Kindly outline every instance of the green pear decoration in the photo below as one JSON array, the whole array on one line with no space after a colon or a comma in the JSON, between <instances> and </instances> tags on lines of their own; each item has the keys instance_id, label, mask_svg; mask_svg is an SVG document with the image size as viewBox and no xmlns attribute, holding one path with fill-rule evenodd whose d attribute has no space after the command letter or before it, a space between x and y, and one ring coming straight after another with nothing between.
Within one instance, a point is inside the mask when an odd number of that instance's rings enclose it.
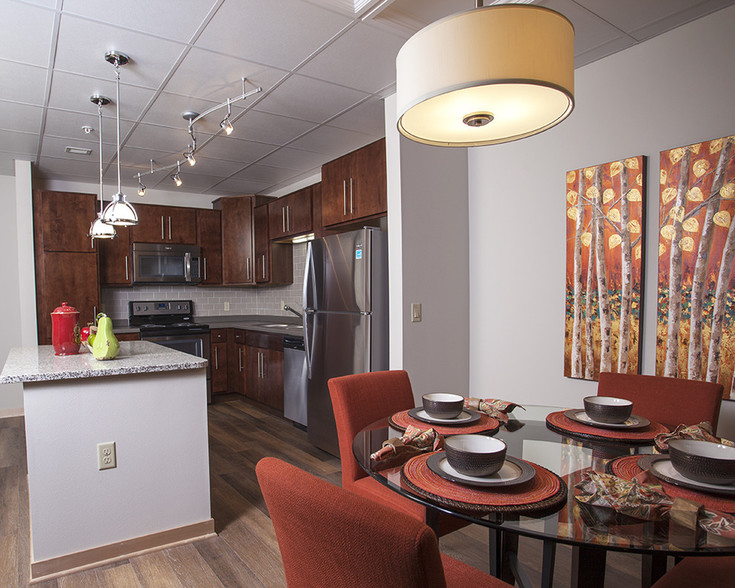
<instances>
[{"instance_id":1,"label":"green pear decoration","mask_svg":"<svg viewBox=\"0 0 735 588\"><path fill-rule=\"evenodd\" d=\"M97 332L92 345L92 352L95 359L100 360L106 360L113 359L118 355L120 347L119 343L113 331L112 324L112 320L103 313L97 314L98 323Z\"/></svg>"}]
</instances>

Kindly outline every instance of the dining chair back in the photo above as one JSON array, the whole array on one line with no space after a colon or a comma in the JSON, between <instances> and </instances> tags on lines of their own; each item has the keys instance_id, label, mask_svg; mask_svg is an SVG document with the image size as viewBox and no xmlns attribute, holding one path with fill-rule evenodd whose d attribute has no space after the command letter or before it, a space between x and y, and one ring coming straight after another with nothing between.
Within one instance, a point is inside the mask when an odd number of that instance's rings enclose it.
<instances>
[{"instance_id":1,"label":"dining chair back","mask_svg":"<svg viewBox=\"0 0 735 588\"><path fill-rule=\"evenodd\" d=\"M599 375L597 395L622 398L634 402L633 413L673 428L680 424L693 425L708 420L716 433L723 391L723 385L715 383L669 377L601 372Z\"/></svg>"},{"instance_id":2,"label":"dining chair back","mask_svg":"<svg viewBox=\"0 0 735 588\"><path fill-rule=\"evenodd\" d=\"M477 586L508 587L508 585L478 570L440 553L436 536L426 525L406 515L335 486L279 459L267 457L257 462L256 473L275 531L289 588L311 588L315 586L332 586L362 588L397 586L408 588L441 588L447 586Z\"/></svg>"}]
</instances>

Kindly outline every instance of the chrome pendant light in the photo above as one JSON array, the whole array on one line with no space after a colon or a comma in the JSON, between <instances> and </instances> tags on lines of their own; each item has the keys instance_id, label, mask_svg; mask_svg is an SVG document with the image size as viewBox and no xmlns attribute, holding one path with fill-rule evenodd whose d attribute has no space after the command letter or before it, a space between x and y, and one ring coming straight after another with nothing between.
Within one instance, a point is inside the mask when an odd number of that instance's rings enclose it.
<instances>
[{"instance_id":1,"label":"chrome pendant light","mask_svg":"<svg viewBox=\"0 0 735 588\"><path fill-rule=\"evenodd\" d=\"M100 211L92 222L89 230L88 237L95 239L108 239L115 238L117 234L114 226L102 222L103 208L104 204L103 199L103 162L102 119L102 107L112 101L107 97L96 94L90 97L90 101L98 105L99 154L99 195Z\"/></svg>"},{"instance_id":2,"label":"chrome pendant light","mask_svg":"<svg viewBox=\"0 0 735 588\"><path fill-rule=\"evenodd\" d=\"M570 114L574 106L574 30L572 24L561 14L546 8L521 4L503 4L484 7L479 0L475 9L449 16L422 29L406 42L397 56L397 127L403 135L415 141L431 145L463 147L496 144L528 137L558 124Z\"/></svg>"},{"instance_id":3,"label":"chrome pendant light","mask_svg":"<svg viewBox=\"0 0 735 588\"><path fill-rule=\"evenodd\" d=\"M129 57L123 53L115 51L110 51L105 54L105 59L115 66L117 95L117 113L116 117L117 125L117 150L116 154L117 162L117 193L113 196L111 201L104 210L102 216L102 222L108 224L118 226L130 226L138 224L138 216L132 205L128 202L126 197L122 192L121 188L120 137L120 77L119 70L120 66L128 63Z\"/></svg>"}]
</instances>

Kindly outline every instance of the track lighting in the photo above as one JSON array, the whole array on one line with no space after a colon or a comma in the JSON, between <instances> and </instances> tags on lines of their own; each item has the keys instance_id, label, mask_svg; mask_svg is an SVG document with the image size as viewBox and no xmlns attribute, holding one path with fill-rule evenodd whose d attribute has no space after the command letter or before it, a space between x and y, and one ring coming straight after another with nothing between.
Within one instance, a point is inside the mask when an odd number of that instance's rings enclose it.
<instances>
[{"instance_id":1,"label":"track lighting","mask_svg":"<svg viewBox=\"0 0 735 588\"><path fill-rule=\"evenodd\" d=\"M183 183L180 176L180 165L178 165L177 168L177 172L171 176L171 178L174 182L177 187L181 186Z\"/></svg>"},{"instance_id":2,"label":"track lighting","mask_svg":"<svg viewBox=\"0 0 735 588\"><path fill-rule=\"evenodd\" d=\"M138 182L139 184L137 192L140 197L141 195L141 197L145 195L146 187L142 182L141 179L141 175L139 172L138 177Z\"/></svg>"},{"instance_id":3,"label":"track lighting","mask_svg":"<svg viewBox=\"0 0 735 588\"><path fill-rule=\"evenodd\" d=\"M193 167L196 163L196 159L195 159L193 151L189 151L185 153L184 152L184 156L189 164L189 165Z\"/></svg>"},{"instance_id":4,"label":"track lighting","mask_svg":"<svg viewBox=\"0 0 735 588\"><path fill-rule=\"evenodd\" d=\"M227 135L230 135L233 131L233 126L230 120L231 113L230 100L228 97L227 104L227 114L225 118L220 122L220 127L224 130Z\"/></svg>"}]
</instances>

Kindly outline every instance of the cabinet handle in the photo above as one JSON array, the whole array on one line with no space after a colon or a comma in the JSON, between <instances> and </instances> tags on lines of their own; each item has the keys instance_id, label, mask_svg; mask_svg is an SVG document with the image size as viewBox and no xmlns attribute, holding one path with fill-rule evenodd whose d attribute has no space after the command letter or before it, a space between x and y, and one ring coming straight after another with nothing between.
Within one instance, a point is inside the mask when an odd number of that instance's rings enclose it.
<instances>
[{"instance_id":1,"label":"cabinet handle","mask_svg":"<svg viewBox=\"0 0 735 588\"><path fill-rule=\"evenodd\" d=\"M353 214L353 178L350 178L350 214Z\"/></svg>"},{"instance_id":2,"label":"cabinet handle","mask_svg":"<svg viewBox=\"0 0 735 588\"><path fill-rule=\"evenodd\" d=\"M264 253L262 256L262 277L265 281L266 277L266 259Z\"/></svg>"},{"instance_id":3,"label":"cabinet handle","mask_svg":"<svg viewBox=\"0 0 735 588\"><path fill-rule=\"evenodd\" d=\"M287 229L289 233L291 232L290 221L291 215L290 206L287 205L286 208Z\"/></svg>"},{"instance_id":4,"label":"cabinet handle","mask_svg":"<svg viewBox=\"0 0 735 588\"><path fill-rule=\"evenodd\" d=\"M170 215L168 218L169 240L172 240L172 220Z\"/></svg>"},{"instance_id":5,"label":"cabinet handle","mask_svg":"<svg viewBox=\"0 0 735 588\"><path fill-rule=\"evenodd\" d=\"M282 232L285 233L286 233L286 207L283 207L282 210Z\"/></svg>"},{"instance_id":6,"label":"cabinet handle","mask_svg":"<svg viewBox=\"0 0 735 588\"><path fill-rule=\"evenodd\" d=\"M203 270L204 275L203 277L204 281L207 281L207 260L206 256L203 260Z\"/></svg>"},{"instance_id":7,"label":"cabinet handle","mask_svg":"<svg viewBox=\"0 0 735 588\"><path fill-rule=\"evenodd\" d=\"M246 261L246 281L250 281L251 279L250 260L249 256Z\"/></svg>"},{"instance_id":8,"label":"cabinet handle","mask_svg":"<svg viewBox=\"0 0 735 588\"><path fill-rule=\"evenodd\" d=\"M125 280L128 281L129 281L129 276L128 261L128 257L126 254L125 259Z\"/></svg>"},{"instance_id":9,"label":"cabinet handle","mask_svg":"<svg viewBox=\"0 0 735 588\"><path fill-rule=\"evenodd\" d=\"M241 372L243 368L242 357L242 347L238 348L239 367L239 371Z\"/></svg>"},{"instance_id":10,"label":"cabinet handle","mask_svg":"<svg viewBox=\"0 0 735 588\"><path fill-rule=\"evenodd\" d=\"M343 180L343 216L346 216L347 213L346 208L346 201L347 183L347 179Z\"/></svg>"},{"instance_id":11,"label":"cabinet handle","mask_svg":"<svg viewBox=\"0 0 735 588\"><path fill-rule=\"evenodd\" d=\"M215 347L214 352L215 350L215 370L219 370L218 359L218 347Z\"/></svg>"},{"instance_id":12,"label":"cabinet handle","mask_svg":"<svg viewBox=\"0 0 735 588\"><path fill-rule=\"evenodd\" d=\"M163 214L161 217L161 238L163 242L165 239L165 220Z\"/></svg>"},{"instance_id":13,"label":"cabinet handle","mask_svg":"<svg viewBox=\"0 0 735 588\"><path fill-rule=\"evenodd\" d=\"M97 310L96 306L93 306L93 322L96 323L96 319L98 312L97 314Z\"/></svg>"}]
</instances>

